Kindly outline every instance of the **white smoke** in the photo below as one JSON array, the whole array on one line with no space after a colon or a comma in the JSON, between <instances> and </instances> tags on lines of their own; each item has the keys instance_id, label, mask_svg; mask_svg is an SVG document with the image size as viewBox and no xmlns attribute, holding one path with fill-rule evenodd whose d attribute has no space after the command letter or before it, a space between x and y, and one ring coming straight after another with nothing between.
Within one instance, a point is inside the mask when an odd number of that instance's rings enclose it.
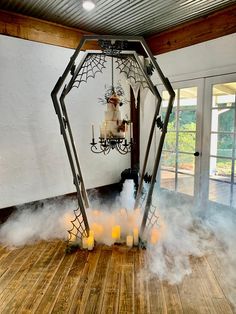
<instances>
[{"instance_id":1,"label":"white smoke","mask_svg":"<svg viewBox=\"0 0 236 314\"><path fill-rule=\"evenodd\" d=\"M60 239L65 239L67 236L67 232L65 228L65 224L63 221L63 216L77 206L74 198L69 199L62 197L58 197L51 200L46 200L39 203L26 205L18 206L16 210L0 228L0 243L5 246L11 247L11 248L33 243L40 240Z\"/></svg>"},{"instance_id":2,"label":"white smoke","mask_svg":"<svg viewBox=\"0 0 236 314\"><path fill-rule=\"evenodd\" d=\"M224 291L235 306L236 300L236 213L232 210L209 208L198 210L187 204L170 203L170 198L158 197L159 201L158 206L159 226L160 236L157 244L147 244L148 267L148 273L156 276L161 280L165 280L171 284L178 284L188 275L192 272L191 265L191 256L205 256L213 254L219 259L224 277L225 286ZM13 247L33 243L40 240L61 239L68 239L67 231L70 227L70 222L74 217L73 210L77 208L77 202L75 198L58 198L51 200L47 200L36 206L19 206L16 212L0 227L0 241L4 246ZM121 194L117 197L105 202L98 199L96 193L90 193L91 208L87 212L90 227L96 231L96 242L110 245L115 242L111 237L111 227L120 224L123 236L132 232L132 228L140 225L142 216L139 210L133 211L134 201L134 186L132 181L126 180Z\"/></svg>"},{"instance_id":3,"label":"white smoke","mask_svg":"<svg viewBox=\"0 0 236 314\"><path fill-rule=\"evenodd\" d=\"M58 197L55 198L17 207L16 210L0 228L0 243L5 246L12 247L17 247L33 243L40 240L61 239L68 239L68 234L67 230L71 229L71 221L75 218L73 210L77 209L77 201L75 197ZM99 242L107 244L112 244L112 241L110 237L112 226L117 224L122 225L122 215L120 215L120 204L123 204L124 209L131 212L130 217L131 221L135 219L136 212L133 214L134 198L134 186L131 180L126 180L123 190L113 203L109 202L104 203L96 197L96 192L93 190L91 201L91 209L87 209L87 213L88 219L91 225L95 223L100 224L104 227L104 234L99 238ZM124 224L127 224L127 218L123 223L124 227L123 230L127 229ZM107 198L109 199L109 194Z\"/></svg>"},{"instance_id":4,"label":"white smoke","mask_svg":"<svg viewBox=\"0 0 236 314\"><path fill-rule=\"evenodd\" d=\"M213 207L200 210L186 203L181 205L173 202L172 205L169 196L167 201L164 197L160 202L158 209L160 220L160 237L158 243L154 245L149 244L147 252L148 254L149 272L156 276L161 280L165 280L171 284L176 284L181 283L185 276L191 274L191 257L209 256L218 259L221 269L216 276L221 272L223 279L220 284L224 285L224 292L230 300L233 305L236 306L236 228L236 213L232 210L221 209ZM163 206L163 204L168 204L168 206Z\"/></svg>"}]
</instances>

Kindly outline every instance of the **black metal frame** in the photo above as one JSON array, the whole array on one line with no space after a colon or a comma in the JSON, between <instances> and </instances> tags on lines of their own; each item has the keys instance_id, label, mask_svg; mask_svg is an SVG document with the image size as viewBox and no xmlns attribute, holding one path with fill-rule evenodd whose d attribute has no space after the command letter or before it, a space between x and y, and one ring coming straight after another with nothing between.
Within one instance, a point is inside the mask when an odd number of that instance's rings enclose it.
<instances>
[{"instance_id":1,"label":"black metal frame","mask_svg":"<svg viewBox=\"0 0 236 314\"><path fill-rule=\"evenodd\" d=\"M154 132L156 125L161 129L161 136L157 150L152 173L152 177L147 195L141 227L140 234L142 236L145 229L151 220L153 215L156 217L154 212L149 210L152 204L152 197L157 173L160 162L161 154L167 129L170 114L172 110L175 94L169 81L163 74L156 60L146 43L142 37L120 36L104 35L106 36L96 35L84 35L71 58L64 72L57 82L51 94L52 99L59 122L61 131L67 151L73 177L73 181L76 187L77 193L79 215L82 214L81 230L76 230L81 234L76 235L79 239L84 235L88 235L89 231L89 224L87 219L86 210L89 204L76 149L65 104L65 97L72 88L80 69L85 61L87 55L94 52L86 51L79 64L75 67L75 62L85 43L89 41L105 42L110 41L114 42L116 41L128 43L135 43L141 45L149 59L153 69L157 71L158 76L169 94L169 101L164 121L160 125L160 120L159 116L162 99L156 87L149 76L148 69L143 65L135 51L129 50L121 50L119 54L123 55L127 54L132 55L139 66L150 90L156 98L156 108L151 127L148 141L145 156L135 203L135 208L139 207L140 201L142 197L143 182ZM70 71L72 76L68 84L62 87ZM95 53L103 53L101 50ZM125 44L122 48L126 48ZM60 91L61 95L59 96Z\"/></svg>"}]
</instances>

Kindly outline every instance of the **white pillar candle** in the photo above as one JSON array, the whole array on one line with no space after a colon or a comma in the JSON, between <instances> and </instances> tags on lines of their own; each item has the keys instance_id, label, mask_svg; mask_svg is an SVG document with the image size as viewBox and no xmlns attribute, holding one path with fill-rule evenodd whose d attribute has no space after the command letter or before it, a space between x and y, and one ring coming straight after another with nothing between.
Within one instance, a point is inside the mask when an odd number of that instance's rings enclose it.
<instances>
[{"instance_id":1,"label":"white pillar candle","mask_svg":"<svg viewBox=\"0 0 236 314\"><path fill-rule=\"evenodd\" d=\"M116 231L115 227L112 227L112 230L111 235L113 240L116 240Z\"/></svg>"},{"instance_id":2,"label":"white pillar candle","mask_svg":"<svg viewBox=\"0 0 236 314\"><path fill-rule=\"evenodd\" d=\"M150 241L151 244L156 244L158 241L160 236L159 231L157 228L153 228L151 232Z\"/></svg>"},{"instance_id":3,"label":"white pillar candle","mask_svg":"<svg viewBox=\"0 0 236 314\"><path fill-rule=\"evenodd\" d=\"M126 240L126 245L129 247L133 247L133 236L131 235L127 235Z\"/></svg>"},{"instance_id":4,"label":"white pillar candle","mask_svg":"<svg viewBox=\"0 0 236 314\"><path fill-rule=\"evenodd\" d=\"M87 242L88 250L92 250L94 247L94 238L92 235L87 238Z\"/></svg>"},{"instance_id":5,"label":"white pillar candle","mask_svg":"<svg viewBox=\"0 0 236 314\"><path fill-rule=\"evenodd\" d=\"M82 240L82 247L83 249L87 249L88 247L88 238L87 237L83 237Z\"/></svg>"},{"instance_id":6,"label":"white pillar candle","mask_svg":"<svg viewBox=\"0 0 236 314\"><path fill-rule=\"evenodd\" d=\"M115 241L119 241L120 239L121 231L121 227L118 225L117 225L113 227L112 230L112 237Z\"/></svg>"},{"instance_id":7,"label":"white pillar candle","mask_svg":"<svg viewBox=\"0 0 236 314\"><path fill-rule=\"evenodd\" d=\"M133 241L135 246L137 246L139 243L139 233L138 228L134 228L133 231Z\"/></svg>"},{"instance_id":8,"label":"white pillar candle","mask_svg":"<svg viewBox=\"0 0 236 314\"><path fill-rule=\"evenodd\" d=\"M117 233L117 240L120 240L121 234L121 228L118 224L116 227Z\"/></svg>"}]
</instances>

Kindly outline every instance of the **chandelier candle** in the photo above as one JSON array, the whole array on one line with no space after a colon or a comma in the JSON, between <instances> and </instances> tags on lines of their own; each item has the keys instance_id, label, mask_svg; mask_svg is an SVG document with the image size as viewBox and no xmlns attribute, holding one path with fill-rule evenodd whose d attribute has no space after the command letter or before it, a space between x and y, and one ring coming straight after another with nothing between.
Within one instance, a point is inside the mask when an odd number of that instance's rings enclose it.
<instances>
[{"instance_id":1,"label":"chandelier candle","mask_svg":"<svg viewBox=\"0 0 236 314\"><path fill-rule=\"evenodd\" d=\"M130 125L130 138L133 139L133 122L131 122Z\"/></svg>"},{"instance_id":2,"label":"chandelier candle","mask_svg":"<svg viewBox=\"0 0 236 314\"><path fill-rule=\"evenodd\" d=\"M94 139L94 125L92 123L92 139Z\"/></svg>"}]
</instances>

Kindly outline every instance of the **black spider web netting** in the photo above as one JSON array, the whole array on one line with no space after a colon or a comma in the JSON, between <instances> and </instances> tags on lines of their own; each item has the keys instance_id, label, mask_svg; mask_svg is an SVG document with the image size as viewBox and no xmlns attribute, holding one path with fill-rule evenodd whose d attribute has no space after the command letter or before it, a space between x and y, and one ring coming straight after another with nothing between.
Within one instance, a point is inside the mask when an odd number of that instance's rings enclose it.
<instances>
[{"instance_id":1,"label":"black spider web netting","mask_svg":"<svg viewBox=\"0 0 236 314\"><path fill-rule=\"evenodd\" d=\"M148 85L145 78L139 65L135 59L135 57L131 55L123 55L119 57L121 58L117 58L116 62L117 64L117 69L119 69L120 73L124 73L127 79L131 81L130 82L131 84L135 84L139 83L143 88L148 88Z\"/></svg>"},{"instance_id":2,"label":"black spider web netting","mask_svg":"<svg viewBox=\"0 0 236 314\"><path fill-rule=\"evenodd\" d=\"M95 78L97 73L102 73L106 67L105 63L107 62L107 58L110 57L105 54L99 53L92 53L87 55L84 62L78 72L75 76L73 76L72 88L74 87L79 88L82 82L87 83L89 78ZM116 64L116 70L117 68L121 74L122 72L129 81L130 81L131 85L138 83L144 88L149 88L145 78L139 65L135 59L133 55L120 55L115 57L114 57Z\"/></svg>"},{"instance_id":3,"label":"black spider web netting","mask_svg":"<svg viewBox=\"0 0 236 314\"><path fill-rule=\"evenodd\" d=\"M71 243L73 242L75 238L80 240L81 241L84 236L87 236L87 234L84 222L83 216L79 208L75 210L74 211L74 218L71 222L72 226L70 230L68 230L69 236L68 242Z\"/></svg>"},{"instance_id":4,"label":"black spider web netting","mask_svg":"<svg viewBox=\"0 0 236 314\"><path fill-rule=\"evenodd\" d=\"M158 206L154 205L153 201L149 209L145 230L146 228L146 232L150 231L153 227L159 227L159 219L158 210ZM144 191L141 196L139 202L139 206L137 206L143 210L145 209L146 200L147 196L147 191Z\"/></svg>"},{"instance_id":5,"label":"black spider web netting","mask_svg":"<svg viewBox=\"0 0 236 314\"><path fill-rule=\"evenodd\" d=\"M74 87L78 88L82 82L87 83L88 79L91 78L95 78L96 73L102 73L104 68L106 68L105 63L107 62L106 57L106 55L102 54L88 54L84 62L74 80L72 88L73 87Z\"/></svg>"}]
</instances>

